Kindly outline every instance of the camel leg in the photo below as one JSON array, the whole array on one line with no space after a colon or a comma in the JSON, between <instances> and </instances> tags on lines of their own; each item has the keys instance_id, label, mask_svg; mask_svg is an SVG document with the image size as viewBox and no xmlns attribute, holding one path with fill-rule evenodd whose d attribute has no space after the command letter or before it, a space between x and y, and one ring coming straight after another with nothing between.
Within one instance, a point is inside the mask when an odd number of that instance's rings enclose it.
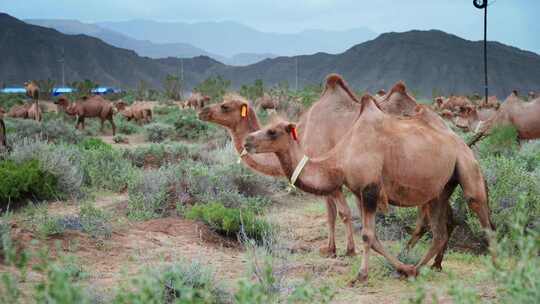
<instances>
[{"instance_id":1,"label":"camel leg","mask_svg":"<svg viewBox=\"0 0 540 304\"><path fill-rule=\"evenodd\" d=\"M334 197L330 196L327 196L325 201L326 205L327 213L327 223L329 231L328 242L328 246L320 248L320 255L328 257L336 257L335 232L335 223L337 214L337 210Z\"/></svg>"},{"instance_id":2,"label":"camel leg","mask_svg":"<svg viewBox=\"0 0 540 304\"><path fill-rule=\"evenodd\" d=\"M416 275L416 271L413 265L407 265L401 262L395 257L387 253L384 247L376 237L375 228L375 218L378 202L381 197L381 186L377 184L370 184L362 190L361 195L356 194L363 199L362 203L358 202L361 206L362 218L363 223L362 232L362 237L364 248L363 256L359 274L356 279L351 282L351 285L358 281L366 281L368 277L369 250L372 249L383 256L400 272L409 276Z\"/></svg>"},{"instance_id":3,"label":"camel leg","mask_svg":"<svg viewBox=\"0 0 540 304\"><path fill-rule=\"evenodd\" d=\"M354 232L352 224L352 213L350 208L347 203L346 199L341 191L337 191L334 193L335 197L335 201L337 205L338 213L346 227L347 241L347 247L346 256L355 256L356 254L355 250L354 237Z\"/></svg>"},{"instance_id":4,"label":"camel leg","mask_svg":"<svg viewBox=\"0 0 540 304\"><path fill-rule=\"evenodd\" d=\"M443 248L437 255L431 268L435 270L442 271L442 261L446 250L448 245L449 240L455 227L455 224L453 218L452 210L450 206L448 206L447 217L447 231L448 237L446 243L445 243Z\"/></svg>"},{"instance_id":5,"label":"camel leg","mask_svg":"<svg viewBox=\"0 0 540 304\"><path fill-rule=\"evenodd\" d=\"M114 121L114 117L112 115L109 119L110 123L112 127L113 136L115 136L115 129L116 129Z\"/></svg>"},{"instance_id":6,"label":"camel leg","mask_svg":"<svg viewBox=\"0 0 540 304\"><path fill-rule=\"evenodd\" d=\"M102 118L100 118L100 132L103 133L104 129L104 119Z\"/></svg>"},{"instance_id":7,"label":"camel leg","mask_svg":"<svg viewBox=\"0 0 540 304\"><path fill-rule=\"evenodd\" d=\"M430 224L433 235L432 244L428 251L416 266L417 271L423 266L429 262L436 254L442 253L448 241L447 220L448 215L446 207L441 202L439 197L429 202L429 216ZM449 207L447 203L446 206Z\"/></svg>"},{"instance_id":8,"label":"camel leg","mask_svg":"<svg viewBox=\"0 0 540 304\"><path fill-rule=\"evenodd\" d=\"M427 212L424 207L419 207L418 209L418 213L415 230L413 232L411 236L411 239L407 242L406 247L406 251L408 251L413 248L426 232L427 232L429 223L428 221Z\"/></svg>"}]
</instances>

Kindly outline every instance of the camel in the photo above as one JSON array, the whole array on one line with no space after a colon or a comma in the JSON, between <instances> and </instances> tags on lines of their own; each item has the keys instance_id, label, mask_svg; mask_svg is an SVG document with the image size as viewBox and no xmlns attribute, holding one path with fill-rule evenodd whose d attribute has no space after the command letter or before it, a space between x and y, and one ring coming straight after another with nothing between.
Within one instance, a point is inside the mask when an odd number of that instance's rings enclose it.
<instances>
[{"instance_id":1,"label":"camel","mask_svg":"<svg viewBox=\"0 0 540 304\"><path fill-rule=\"evenodd\" d=\"M103 133L104 121L108 120L112 126L113 136L115 135L115 126L113 117L115 112L113 105L100 96L99 95L90 97L84 96L81 101L78 101L71 103L65 98L61 98L57 101L57 105L62 108L69 115L77 117L77 122L75 127L78 129L80 124L83 130L85 127L84 122L85 118L99 118L101 123L101 130Z\"/></svg>"},{"instance_id":2,"label":"camel","mask_svg":"<svg viewBox=\"0 0 540 304\"><path fill-rule=\"evenodd\" d=\"M28 110L28 118L33 119L37 121L41 121L42 117L41 108L40 110L39 103L39 88L36 82L35 81L31 81L29 82L25 82L24 84L26 91L26 95L31 98L33 102L29 109Z\"/></svg>"},{"instance_id":3,"label":"camel","mask_svg":"<svg viewBox=\"0 0 540 304\"><path fill-rule=\"evenodd\" d=\"M520 100L515 90L505 101L491 118L485 122L478 132L476 139L477 140L482 136L490 132L494 127L498 126L513 125L517 130L519 140L534 139L540 138L540 98L527 102Z\"/></svg>"},{"instance_id":4,"label":"camel","mask_svg":"<svg viewBox=\"0 0 540 304\"><path fill-rule=\"evenodd\" d=\"M264 93L262 97L258 98L255 103L259 105L262 109L269 111L274 111L277 109L278 105L278 104L277 100L272 99L268 94Z\"/></svg>"},{"instance_id":5,"label":"camel","mask_svg":"<svg viewBox=\"0 0 540 304\"><path fill-rule=\"evenodd\" d=\"M384 256L399 272L409 276L415 276L421 267L427 263L446 246L448 239L446 220L448 215L447 202L456 186L460 185L472 211L478 216L482 227L486 229L495 229L490 217L486 185L479 166L471 149L457 136L450 131L442 129L442 125L433 126L430 122L434 116L425 117L427 111L421 111L411 119L398 119L382 111L371 96L365 94L361 100L359 115L353 126L336 146L328 152L313 159L308 158L296 135L296 125L285 121L275 123L261 130L251 133L246 137L244 147L250 153L275 153L279 160L283 170L293 184L304 191L318 195L327 195L346 185L357 197L357 204L361 211L363 224L362 233L364 248L360 271L357 277L352 283L367 280L370 248ZM404 207L420 207L429 214L429 219L433 234L432 246L417 265L406 265L387 253L375 234L375 213L379 205L388 203ZM420 159L425 165L417 166Z\"/></svg>"},{"instance_id":6,"label":"camel","mask_svg":"<svg viewBox=\"0 0 540 304\"><path fill-rule=\"evenodd\" d=\"M489 96L487 101L487 103L485 99L482 99L478 105L478 107L482 109L491 108L496 110L497 109L500 107L500 103L497 98L496 96Z\"/></svg>"},{"instance_id":7,"label":"camel","mask_svg":"<svg viewBox=\"0 0 540 304\"><path fill-rule=\"evenodd\" d=\"M375 98L382 110L387 113L402 116L410 116L415 114L415 108L417 104L415 99L408 93L404 82L398 81L392 88L389 93L384 96L380 101Z\"/></svg>"},{"instance_id":8,"label":"camel","mask_svg":"<svg viewBox=\"0 0 540 304\"><path fill-rule=\"evenodd\" d=\"M482 125L492 117L496 114L496 110L491 107L483 107L467 106L461 108L459 113L455 115L455 120L453 120L454 124L459 128L466 131L472 131L477 132Z\"/></svg>"},{"instance_id":9,"label":"camel","mask_svg":"<svg viewBox=\"0 0 540 304\"><path fill-rule=\"evenodd\" d=\"M15 118L21 118L25 119L28 118L28 111L31 106L31 104L25 103L27 104L19 105L13 105L7 114L8 117Z\"/></svg>"},{"instance_id":10,"label":"camel","mask_svg":"<svg viewBox=\"0 0 540 304\"><path fill-rule=\"evenodd\" d=\"M528 94L528 100L533 100L539 97L539 96L536 92L532 91L531 90Z\"/></svg>"},{"instance_id":11,"label":"camel","mask_svg":"<svg viewBox=\"0 0 540 304\"><path fill-rule=\"evenodd\" d=\"M129 121L133 119L139 124L150 123L152 119L152 109L147 106L147 105L137 102L130 106L128 106L126 102L120 101L115 104L118 111Z\"/></svg>"},{"instance_id":12,"label":"camel","mask_svg":"<svg viewBox=\"0 0 540 304\"><path fill-rule=\"evenodd\" d=\"M206 104L210 101L210 97L197 92L191 94L191 95L186 102L188 108L189 107L195 109L200 109L204 108Z\"/></svg>"},{"instance_id":13,"label":"camel","mask_svg":"<svg viewBox=\"0 0 540 304\"><path fill-rule=\"evenodd\" d=\"M449 110L455 113L458 113L461 107L470 106L474 105L473 104L467 97L461 96L450 96L449 98L445 99L441 97L437 97L435 101L436 103L436 109L439 111L445 110Z\"/></svg>"},{"instance_id":14,"label":"camel","mask_svg":"<svg viewBox=\"0 0 540 304\"><path fill-rule=\"evenodd\" d=\"M341 128L350 128L359 112L356 99L342 78L336 74L327 76L325 89L320 98L306 114L301 117L301 125L306 125L298 130L300 142L305 146L311 144L314 148L310 151L314 155L321 154L330 150L344 133ZM242 146L244 139L248 133L261 129L255 112L246 100L237 95L228 94L223 102L204 108L199 114L200 119L221 125L228 129L241 159L252 169L267 175L284 176L276 156L269 154L259 154L253 155L245 154ZM335 244L335 234L336 202L340 208L340 216L347 227L347 254L354 255L354 238L352 234L352 227L349 227L350 221L350 211L343 199L343 194L339 191L326 198L329 231L328 246L320 250L321 254L329 256L335 256L336 249ZM423 214L417 222L418 225L409 243L408 248L414 246L415 241L422 236L428 223ZM439 253L433 267L441 270L441 264L444 254L444 250ZM311 134L321 134L316 138L311 138L305 135L307 128ZM335 129L331 123L318 123L318 121L328 122L335 121L340 122ZM246 111L245 118L242 118L242 111Z\"/></svg>"},{"instance_id":15,"label":"camel","mask_svg":"<svg viewBox=\"0 0 540 304\"><path fill-rule=\"evenodd\" d=\"M387 93L386 92L384 89L379 90L373 97L376 99L377 102L381 102L385 97Z\"/></svg>"}]
</instances>

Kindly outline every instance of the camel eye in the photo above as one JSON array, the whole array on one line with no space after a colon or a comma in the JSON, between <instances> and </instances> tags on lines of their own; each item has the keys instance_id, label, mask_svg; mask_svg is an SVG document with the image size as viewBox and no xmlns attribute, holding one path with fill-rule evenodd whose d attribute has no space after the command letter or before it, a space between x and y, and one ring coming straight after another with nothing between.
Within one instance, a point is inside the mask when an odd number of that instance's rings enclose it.
<instances>
[{"instance_id":1,"label":"camel eye","mask_svg":"<svg viewBox=\"0 0 540 304\"><path fill-rule=\"evenodd\" d=\"M267 135L270 137L272 138L270 139L275 139L277 136L277 132L275 130L271 129L267 131Z\"/></svg>"},{"instance_id":2,"label":"camel eye","mask_svg":"<svg viewBox=\"0 0 540 304\"><path fill-rule=\"evenodd\" d=\"M230 110L229 106L225 105L221 105L221 110L224 112L228 112Z\"/></svg>"}]
</instances>

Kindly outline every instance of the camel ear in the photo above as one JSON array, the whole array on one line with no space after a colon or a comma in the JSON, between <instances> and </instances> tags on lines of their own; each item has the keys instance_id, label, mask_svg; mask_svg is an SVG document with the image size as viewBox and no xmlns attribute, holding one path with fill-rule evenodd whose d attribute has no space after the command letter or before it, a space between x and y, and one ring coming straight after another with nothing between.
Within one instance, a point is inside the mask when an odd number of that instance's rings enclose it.
<instances>
[{"instance_id":1,"label":"camel ear","mask_svg":"<svg viewBox=\"0 0 540 304\"><path fill-rule=\"evenodd\" d=\"M295 141L299 140L298 139L297 130L296 128L296 124L292 123L290 123L285 127L285 131L290 134Z\"/></svg>"}]
</instances>

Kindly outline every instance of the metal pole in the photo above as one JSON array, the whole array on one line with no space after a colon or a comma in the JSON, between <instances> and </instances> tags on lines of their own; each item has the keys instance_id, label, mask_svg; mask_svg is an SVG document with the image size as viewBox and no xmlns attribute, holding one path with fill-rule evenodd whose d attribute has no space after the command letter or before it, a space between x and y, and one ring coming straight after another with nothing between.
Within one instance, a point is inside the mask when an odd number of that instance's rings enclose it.
<instances>
[{"instance_id":1,"label":"metal pole","mask_svg":"<svg viewBox=\"0 0 540 304\"><path fill-rule=\"evenodd\" d=\"M488 80L487 59L487 14L488 0L473 0L473 4L476 8L480 9L484 9L484 41L483 45L484 49L484 72L485 98L485 102L487 105L488 97Z\"/></svg>"},{"instance_id":2,"label":"metal pole","mask_svg":"<svg viewBox=\"0 0 540 304\"><path fill-rule=\"evenodd\" d=\"M295 90L298 91L298 59L299 58L295 57Z\"/></svg>"}]
</instances>

